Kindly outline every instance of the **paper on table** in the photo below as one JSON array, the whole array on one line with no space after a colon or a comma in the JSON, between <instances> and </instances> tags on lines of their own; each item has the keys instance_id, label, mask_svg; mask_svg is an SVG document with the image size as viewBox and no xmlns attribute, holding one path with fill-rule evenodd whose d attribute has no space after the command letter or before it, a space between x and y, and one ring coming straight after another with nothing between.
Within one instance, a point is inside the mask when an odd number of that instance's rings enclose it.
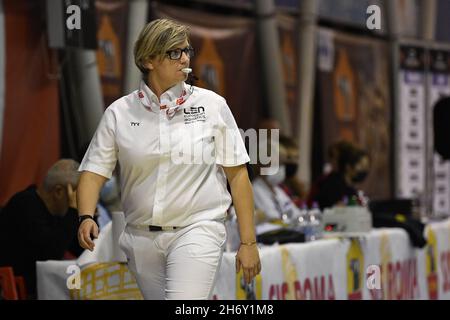
<instances>
[{"instance_id":1,"label":"paper on table","mask_svg":"<svg viewBox=\"0 0 450 320\"><path fill-rule=\"evenodd\" d=\"M268 232L281 229L283 228L281 225L272 223L264 222L266 223L263 223L256 225L256 234L259 235Z\"/></svg>"}]
</instances>

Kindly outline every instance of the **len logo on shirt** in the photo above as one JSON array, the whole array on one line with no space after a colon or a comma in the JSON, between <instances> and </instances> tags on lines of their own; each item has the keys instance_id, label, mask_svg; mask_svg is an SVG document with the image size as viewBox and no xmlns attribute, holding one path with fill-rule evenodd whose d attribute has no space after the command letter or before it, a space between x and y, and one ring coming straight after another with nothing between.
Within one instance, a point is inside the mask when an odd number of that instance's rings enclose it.
<instances>
[{"instance_id":1,"label":"len logo on shirt","mask_svg":"<svg viewBox=\"0 0 450 320\"><path fill-rule=\"evenodd\" d=\"M192 107L184 109L183 110L184 116L184 120L185 124L188 124L201 121L202 122L206 121L206 116L205 109L202 105L198 107Z\"/></svg>"}]
</instances>

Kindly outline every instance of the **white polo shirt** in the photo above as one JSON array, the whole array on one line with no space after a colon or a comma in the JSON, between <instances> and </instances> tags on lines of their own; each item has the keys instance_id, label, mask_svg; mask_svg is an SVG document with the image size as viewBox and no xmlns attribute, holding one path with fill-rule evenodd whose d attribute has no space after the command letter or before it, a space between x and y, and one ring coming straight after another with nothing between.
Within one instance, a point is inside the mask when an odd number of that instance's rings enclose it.
<instances>
[{"instance_id":1,"label":"white polo shirt","mask_svg":"<svg viewBox=\"0 0 450 320\"><path fill-rule=\"evenodd\" d=\"M142 81L139 89L115 101L106 109L82 162L79 169L89 171L110 178L118 160L120 165L121 200L127 223L136 225L185 226L199 221L225 218L226 212L231 203L231 197L226 187L226 177L221 166L235 166L244 164L250 160L234 118L224 98L209 90L187 85L183 81L162 94L160 104L156 96ZM162 110L161 105L169 106ZM173 113L175 107L180 109Z\"/></svg>"}]
</instances>

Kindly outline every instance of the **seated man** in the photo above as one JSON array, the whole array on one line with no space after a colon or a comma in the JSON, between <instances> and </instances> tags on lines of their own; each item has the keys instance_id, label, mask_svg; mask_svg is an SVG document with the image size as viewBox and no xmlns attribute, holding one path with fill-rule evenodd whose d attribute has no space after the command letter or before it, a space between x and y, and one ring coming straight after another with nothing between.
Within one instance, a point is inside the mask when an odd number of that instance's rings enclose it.
<instances>
[{"instance_id":1,"label":"seated man","mask_svg":"<svg viewBox=\"0 0 450 320\"><path fill-rule=\"evenodd\" d=\"M45 260L58 260L63 259L64 253L70 250L76 257L84 250L78 245L77 236L78 222L76 206L76 196L75 191L77 187L79 176L78 168L79 163L69 159L63 159L58 161L49 169L43 183L37 187L32 185L14 195L2 210L0 214L0 266L12 266L15 274L24 276L28 293L30 298L36 298L36 261Z\"/></svg>"}]
</instances>

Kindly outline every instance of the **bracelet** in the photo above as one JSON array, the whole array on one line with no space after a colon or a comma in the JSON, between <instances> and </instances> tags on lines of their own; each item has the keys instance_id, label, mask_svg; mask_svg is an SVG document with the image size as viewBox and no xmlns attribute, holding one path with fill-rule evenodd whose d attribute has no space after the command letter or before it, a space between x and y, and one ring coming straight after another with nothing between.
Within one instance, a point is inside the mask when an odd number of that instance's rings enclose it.
<instances>
[{"instance_id":1,"label":"bracelet","mask_svg":"<svg viewBox=\"0 0 450 320\"><path fill-rule=\"evenodd\" d=\"M257 243L257 241L253 241L251 242L242 242L239 244L244 245L250 246L253 245Z\"/></svg>"}]
</instances>

